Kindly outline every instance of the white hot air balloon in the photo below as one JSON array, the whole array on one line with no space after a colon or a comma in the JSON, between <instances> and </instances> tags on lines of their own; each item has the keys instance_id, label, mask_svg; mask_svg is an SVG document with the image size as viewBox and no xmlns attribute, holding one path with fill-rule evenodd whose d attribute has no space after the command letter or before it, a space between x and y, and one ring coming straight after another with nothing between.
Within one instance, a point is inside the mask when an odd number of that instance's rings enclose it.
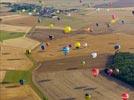
<instances>
[{"instance_id":1,"label":"white hot air balloon","mask_svg":"<svg viewBox=\"0 0 134 100\"><path fill-rule=\"evenodd\" d=\"M111 9L107 9L105 10L109 12L110 10Z\"/></svg>"},{"instance_id":2,"label":"white hot air balloon","mask_svg":"<svg viewBox=\"0 0 134 100\"><path fill-rule=\"evenodd\" d=\"M97 8L96 11L100 11L100 8Z\"/></svg>"},{"instance_id":3,"label":"white hot air balloon","mask_svg":"<svg viewBox=\"0 0 134 100\"><path fill-rule=\"evenodd\" d=\"M96 58L97 57L97 53L96 52L92 52L91 54L92 58Z\"/></svg>"},{"instance_id":4,"label":"white hot air balloon","mask_svg":"<svg viewBox=\"0 0 134 100\"><path fill-rule=\"evenodd\" d=\"M27 10L23 9L22 12L25 12Z\"/></svg>"},{"instance_id":5,"label":"white hot air balloon","mask_svg":"<svg viewBox=\"0 0 134 100\"><path fill-rule=\"evenodd\" d=\"M83 46L84 47L86 48L88 45L87 43L84 43Z\"/></svg>"},{"instance_id":6,"label":"white hot air balloon","mask_svg":"<svg viewBox=\"0 0 134 100\"><path fill-rule=\"evenodd\" d=\"M32 13L31 12L28 13L31 17Z\"/></svg>"}]
</instances>

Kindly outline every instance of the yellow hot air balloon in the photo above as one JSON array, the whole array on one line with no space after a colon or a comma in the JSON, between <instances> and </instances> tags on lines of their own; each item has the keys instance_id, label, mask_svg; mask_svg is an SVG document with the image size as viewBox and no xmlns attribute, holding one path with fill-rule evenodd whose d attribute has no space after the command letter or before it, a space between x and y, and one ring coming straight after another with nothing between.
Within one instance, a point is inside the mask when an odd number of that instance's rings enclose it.
<instances>
[{"instance_id":1,"label":"yellow hot air balloon","mask_svg":"<svg viewBox=\"0 0 134 100\"><path fill-rule=\"evenodd\" d=\"M91 95L87 94L85 94L85 100L91 100Z\"/></svg>"},{"instance_id":2,"label":"yellow hot air balloon","mask_svg":"<svg viewBox=\"0 0 134 100\"><path fill-rule=\"evenodd\" d=\"M76 42L75 44L75 48L80 48L81 45L80 42Z\"/></svg>"},{"instance_id":3,"label":"yellow hot air balloon","mask_svg":"<svg viewBox=\"0 0 134 100\"><path fill-rule=\"evenodd\" d=\"M64 28L64 33L70 33L72 30L73 29L69 26L68 26Z\"/></svg>"},{"instance_id":4,"label":"yellow hot air balloon","mask_svg":"<svg viewBox=\"0 0 134 100\"><path fill-rule=\"evenodd\" d=\"M52 28L54 27L54 24L50 24L49 27Z\"/></svg>"},{"instance_id":5,"label":"yellow hot air balloon","mask_svg":"<svg viewBox=\"0 0 134 100\"><path fill-rule=\"evenodd\" d=\"M116 20L114 19L110 21L112 22L110 23L115 24L116 22Z\"/></svg>"}]
</instances>

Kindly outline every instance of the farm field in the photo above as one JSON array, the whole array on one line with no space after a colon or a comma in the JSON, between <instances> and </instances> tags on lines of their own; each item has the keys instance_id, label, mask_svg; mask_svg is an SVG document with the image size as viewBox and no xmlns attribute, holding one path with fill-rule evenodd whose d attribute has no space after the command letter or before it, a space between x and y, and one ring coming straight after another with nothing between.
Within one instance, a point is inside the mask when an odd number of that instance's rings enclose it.
<instances>
[{"instance_id":1,"label":"farm field","mask_svg":"<svg viewBox=\"0 0 134 100\"><path fill-rule=\"evenodd\" d=\"M134 87L122 81L111 76L106 74L103 70L110 66L113 61L112 56L119 52L125 52L134 53L134 15L132 11L134 10L134 2L131 0L115 0L111 1L107 0L81 0L83 1L75 0L42 0L42 2L35 0L1 0L0 2L18 3L18 4L20 8L15 8L20 10L21 6L19 4L26 3L25 5L27 10L25 12L25 7L19 11L11 12L10 10L12 5L1 4L0 15L0 100L84 100L86 93L90 94L92 100L122 100L122 93L128 93L129 97L129 100L133 100L134 96ZM37 4L43 7L48 10L41 9L40 12L36 12L37 9L29 8L29 4ZM94 77L92 70L94 68L99 70L98 76ZM42 12L47 14L51 10L55 12L52 13L53 17L47 16L41 14ZM68 50L66 57L63 47L69 47L69 52ZM133 61L133 57L128 57L130 60L120 64L131 63L130 61ZM69 27L70 32L65 33L65 27ZM116 51L115 47L117 43L120 47ZM96 59L95 57L94 59L92 53L97 53ZM133 76L133 71L129 71L129 65L127 70ZM76 48L76 44L80 44L79 49ZM69 9L79 9L76 11L72 11ZM58 13L57 9L63 13ZM128 77L132 80L133 82L133 77ZM119 73L123 74L122 73L119 68ZM45 47L43 51L42 45ZM24 81L23 85L20 81ZM54 37L51 40L50 36ZM122 68L123 72L125 70ZM83 44L87 44L86 46Z\"/></svg>"}]
</instances>

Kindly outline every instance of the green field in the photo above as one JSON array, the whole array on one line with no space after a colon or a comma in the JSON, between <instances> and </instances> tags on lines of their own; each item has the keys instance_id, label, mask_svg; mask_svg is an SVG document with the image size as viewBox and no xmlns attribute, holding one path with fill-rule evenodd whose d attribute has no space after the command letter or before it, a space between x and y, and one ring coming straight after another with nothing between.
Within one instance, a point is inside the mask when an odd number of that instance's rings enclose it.
<instances>
[{"instance_id":1,"label":"green field","mask_svg":"<svg viewBox=\"0 0 134 100\"><path fill-rule=\"evenodd\" d=\"M119 70L119 74L115 75L115 77L133 86L134 88L134 53L124 52L120 52L122 53L119 53L114 56L113 63L111 66L111 68L118 68Z\"/></svg>"},{"instance_id":2,"label":"green field","mask_svg":"<svg viewBox=\"0 0 134 100\"><path fill-rule=\"evenodd\" d=\"M0 31L0 41L2 42L4 40L15 38L24 36L25 33L17 32L10 32L4 31Z\"/></svg>"},{"instance_id":3,"label":"green field","mask_svg":"<svg viewBox=\"0 0 134 100\"><path fill-rule=\"evenodd\" d=\"M12 71L7 71L4 81L5 82L15 83L19 83L20 78L21 79L25 80L26 85L27 84L30 83L31 72L29 71L18 71L14 70Z\"/></svg>"},{"instance_id":4,"label":"green field","mask_svg":"<svg viewBox=\"0 0 134 100\"><path fill-rule=\"evenodd\" d=\"M34 61L31 55L26 54L26 55L33 63L33 67L30 69L25 71L11 70L7 71L4 79L2 83L3 83L3 84L7 82L8 83L12 83L19 84L19 80L21 79L26 81L25 82L24 84L29 84L36 93L40 96L41 100L47 100L49 99L45 96L44 95L33 82L32 79L32 72L36 67L37 65Z\"/></svg>"}]
</instances>

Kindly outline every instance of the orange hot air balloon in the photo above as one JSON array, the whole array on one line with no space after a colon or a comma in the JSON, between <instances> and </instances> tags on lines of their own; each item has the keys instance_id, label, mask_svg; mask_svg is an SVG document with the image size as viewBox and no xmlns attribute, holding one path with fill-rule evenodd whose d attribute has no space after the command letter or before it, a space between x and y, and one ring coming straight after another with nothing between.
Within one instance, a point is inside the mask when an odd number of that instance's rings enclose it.
<instances>
[{"instance_id":1,"label":"orange hot air balloon","mask_svg":"<svg viewBox=\"0 0 134 100\"><path fill-rule=\"evenodd\" d=\"M129 98L129 94L126 92L121 95L122 96L122 100L128 100Z\"/></svg>"},{"instance_id":2,"label":"orange hot air balloon","mask_svg":"<svg viewBox=\"0 0 134 100\"><path fill-rule=\"evenodd\" d=\"M95 77L97 77L98 76L100 71L99 70L98 68L94 68L90 71L92 71L92 75Z\"/></svg>"}]
</instances>

